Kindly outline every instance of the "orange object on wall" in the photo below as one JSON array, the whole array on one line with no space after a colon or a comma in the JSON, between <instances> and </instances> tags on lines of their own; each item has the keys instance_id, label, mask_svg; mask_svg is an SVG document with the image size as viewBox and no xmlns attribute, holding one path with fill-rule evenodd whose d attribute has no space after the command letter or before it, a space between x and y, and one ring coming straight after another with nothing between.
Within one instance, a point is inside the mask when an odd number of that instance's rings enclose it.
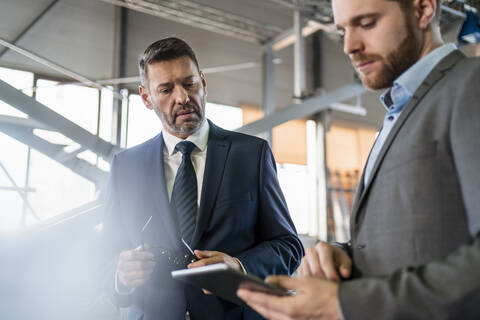
<instances>
[{"instance_id":1,"label":"orange object on wall","mask_svg":"<svg viewBox=\"0 0 480 320\"><path fill-rule=\"evenodd\" d=\"M327 150L326 154L327 158L327 166L331 172L335 171L344 172L362 171L368 157L370 150L374 143L377 132L374 128L350 126L343 124L339 124L334 122L326 136L326 140Z\"/></svg>"},{"instance_id":2,"label":"orange object on wall","mask_svg":"<svg viewBox=\"0 0 480 320\"><path fill-rule=\"evenodd\" d=\"M277 163L285 163L305 165L307 164L307 148L306 125L306 119L297 119L282 124L272 129L272 148ZM243 125L247 124L263 118L263 113L260 107L252 105L246 105L241 107L242 109Z\"/></svg>"}]
</instances>

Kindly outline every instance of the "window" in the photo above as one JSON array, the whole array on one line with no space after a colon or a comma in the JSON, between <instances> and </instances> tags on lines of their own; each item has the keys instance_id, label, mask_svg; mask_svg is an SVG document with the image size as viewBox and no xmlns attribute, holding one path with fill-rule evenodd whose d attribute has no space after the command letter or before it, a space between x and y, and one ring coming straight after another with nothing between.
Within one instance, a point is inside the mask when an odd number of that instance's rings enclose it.
<instances>
[{"instance_id":1,"label":"window","mask_svg":"<svg viewBox=\"0 0 480 320\"><path fill-rule=\"evenodd\" d=\"M2 215L0 215L0 233L14 231L72 209L95 199L96 195L95 185L58 162L46 156L40 152L32 149L0 131L0 147L5 151L0 154L0 199ZM112 95L107 89L103 90L101 100L99 90L78 85L59 85L54 81L39 79L37 83L36 98L43 104L94 134L98 131L105 140L111 140L111 112L113 104ZM0 68L0 78L26 94L32 95L33 81L34 77L32 73L8 69ZM37 129L32 132L39 137L55 144L65 145L64 150L71 152L80 146L73 141L57 132ZM15 108L0 101L0 116L26 117L28 116ZM79 156L93 163L98 162L101 167L108 170L108 164L98 160L89 150L82 152ZM100 116L102 120L101 126L97 128L99 102L102 106Z\"/></svg>"},{"instance_id":2,"label":"window","mask_svg":"<svg viewBox=\"0 0 480 320\"><path fill-rule=\"evenodd\" d=\"M0 216L0 232L6 232L13 231L19 228L22 222L23 213L27 210L23 199L25 192L27 166L28 152L28 147L20 142L1 132L0 133L0 147L2 151L0 155L0 206L2 214ZM32 96L33 78L33 73L4 68L0 68L0 79L4 81L28 95ZM26 118L26 114L13 107L8 105L0 100L0 116L8 116Z\"/></svg>"},{"instance_id":3,"label":"window","mask_svg":"<svg viewBox=\"0 0 480 320\"><path fill-rule=\"evenodd\" d=\"M43 104L66 118L96 135L97 127L99 91L97 89L76 85L59 85L54 81L39 79L37 83L36 99Z\"/></svg>"},{"instance_id":4,"label":"window","mask_svg":"<svg viewBox=\"0 0 480 320\"><path fill-rule=\"evenodd\" d=\"M161 130L161 122L153 110L150 110L144 106L140 96L132 93L129 97L128 110L128 120L127 143L127 147L131 147L139 144L157 135Z\"/></svg>"}]
</instances>

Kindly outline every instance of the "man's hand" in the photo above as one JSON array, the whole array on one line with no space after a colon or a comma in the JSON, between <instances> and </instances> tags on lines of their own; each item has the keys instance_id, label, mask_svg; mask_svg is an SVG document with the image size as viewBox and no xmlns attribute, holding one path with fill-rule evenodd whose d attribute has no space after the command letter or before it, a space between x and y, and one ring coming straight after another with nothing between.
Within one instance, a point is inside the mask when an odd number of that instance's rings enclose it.
<instances>
[{"instance_id":1,"label":"man's hand","mask_svg":"<svg viewBox=\"0 0 480 320\"><path fill-rule=\"evenodd\" d=\"M194 253L200 259L197 261L189 264L187 268L194 268L202 266L218 263L226 263L235 270L242 271L242 267L236 259L224 253L216 251L199 250L195 250Z\"/></svg>"},{"instance_id":2,"label":"man's hand","mask_svg":"<svg viewBox=\"0 0 480 320\"><path fill-rule=\"evenodd\" d=\"M285 276L274 276L266 279L268 283L290 290L296 291L296 295L281 297L253 291L245 289L239 289L236 294L247 303L251 307L267 319L276 320L329 319L341 319L338 297L338 284L332 281L311 277L292 278Z\"/></svg>"},{"instance_id":3,"label":"man's hand","mask_svg":"<svg viewBox=\"0 0 480 320\"><path fill-rule=\"evenodd\" d=\"M153 271L156 263L153 259L154 255L150 252L142 250L141 246L136 248L137 249L120 252L119 261L117 267L117 271L118 279L122 285L130 289L135 288L139 286L144 285L149 278Z\"/></svg>"},{"instance_id":4,"label":"man's hand","mask_svg":"<svg viewBox=\"0 0 480 320\"><path fill-rule=\"evenodd\" d=\"M242 271L242 268L238 260L224 253L216 251L199 250L195 250L194 253L199 259L198 261L191 263L186 267L193 268L219 263L226 263L235 270ZM205 294L213 294L207 290L202 289Z\"/></svg>"},{"instance_id":5,"label":"man's hand","mask_svg":"<svg viewBox=\"0 0 480 320\"><path fill-rule=\"evenodd\" d=\"M306 249L306 254L302 259L301 264L297 271L300 276L310 276L319 277L338 282L343 278L345 279L351 277L352 262L346 251L339 247L325 242L320 242L313 247Z\"/></svg>"}]
</instances>

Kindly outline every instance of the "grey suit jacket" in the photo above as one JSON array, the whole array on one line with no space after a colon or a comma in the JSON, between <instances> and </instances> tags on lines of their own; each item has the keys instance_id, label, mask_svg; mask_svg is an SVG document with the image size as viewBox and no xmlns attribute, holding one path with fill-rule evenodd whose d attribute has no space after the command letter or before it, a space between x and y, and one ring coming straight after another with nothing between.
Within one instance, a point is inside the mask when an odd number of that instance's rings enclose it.
<instances>
[{"instance_id":1,"label":"grey suit jacket","mask_svg":"<svg viewBox=\"0 0 480 320\"><path fill-rule=\"evenodd\" d=\"M442 60L427 77L406 106L391 132L380 153L368 184L359 188L351 216L351 242L347 245L354 264L353 279L340 283L339 298L345 319L480 319L480 59L467 58L459 51L454 51Z\"/></svg>"}]
</instances>

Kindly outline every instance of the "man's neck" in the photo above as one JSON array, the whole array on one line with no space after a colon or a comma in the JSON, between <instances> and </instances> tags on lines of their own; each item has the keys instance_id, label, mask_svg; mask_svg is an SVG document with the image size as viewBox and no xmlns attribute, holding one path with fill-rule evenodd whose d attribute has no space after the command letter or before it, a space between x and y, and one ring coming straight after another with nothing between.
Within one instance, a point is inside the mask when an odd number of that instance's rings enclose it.
<instances>
[{"instance_id":1,"label":"man's neck","mask_svg":"<svg viewBox=\"0 0 480 320\"><path fill-rule=\"evenodd\" d=\"M445 44L441 36L439 27L435 25L431 25L428 30L427 29L424 33L424 39L421 52L419 58L419 60L429 54L429 53Z\"/></svg>"}]
</instances>

